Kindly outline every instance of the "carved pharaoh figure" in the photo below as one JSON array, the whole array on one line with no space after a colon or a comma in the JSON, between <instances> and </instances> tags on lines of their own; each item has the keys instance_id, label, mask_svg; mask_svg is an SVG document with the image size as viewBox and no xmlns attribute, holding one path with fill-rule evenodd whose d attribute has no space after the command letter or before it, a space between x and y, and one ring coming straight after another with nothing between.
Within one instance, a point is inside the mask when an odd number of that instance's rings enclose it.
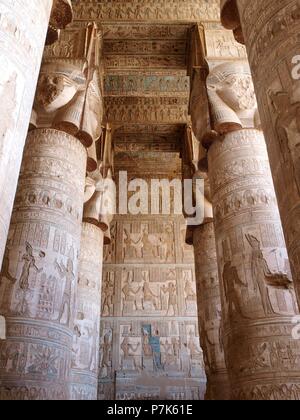
<instances>
[{"instance_id":1,"label":"carved pharaoh figure","mask_svg":"<svg viewBox=\"0 0 300 420\"><path fill-rule=\"evenodd\" d=\"M165 284L162 288L162 291L166 294L168 294L168 305L167 314L168 316L173 315L173 316L176 315L177 311L177 301L178 303L177 294L177 290L176 285L172 284L174 283L169 283L167 287Z\"/></svg>"},{"instance_id":2,"label":"carved pharaoh figure","mask_svg":"<svg viewBox=\"0 0 300 420\"><path fill-rule=\"evenodd\" d=\"M55 265L61 279L65 279L65 285L63 290L61 307L59 315L59 322L62 322L64 316L66 315L66 319L65 323L68 325L70 321L71 308L72 300L72 289L74 282L75 277L73 260L74 256L72 256L72 250L70 250L70 254L67 261L65 266L63 262L59 263L56 260Z\"/></svg>"},{"instance_id":3,"label":"carved pharaoh figure","mask_svg":"<svg viewBox=\"0 0 300 420\"><path fill-rule=\"evenodd\" d=\"M102 377L109 377L111 369L111 360L112 340L112 333L111 331L107 331L105 335L104 334L103 342L100 347L102 351L102 358L100 364L101 368L101 372L100 373Z\"/></svg>"},{"instance_id":4,"label":"carved pharaoh figure","mask_svg":"<svg viewBox=\"0 0 300 420\"><path fill-rule=\"evenodd\" d=\"M158 297L151 289L149 281L147 279L144 281L143 288L143 309L146 310L146 308L145 304L147 303L153 305L156 311L158 309L158 305L157 301Z\"/></svg>"},{"instance_id":5,"label":"carved pharaoh figure","mask_svg":"<svg viewBox=\"0 0 300 420\"><path fill-rule=\"evenodd\" d=\"M122 291L124 295L124 301L133 304L133 310L137 310L141 309L138 300L138 296L142 288L143 287L140 287L134 288L134 280L130 271L128 274L127 281L125 285L122 290Z\"/></svg>"},{"instance_id":6,"label":"carved pharaoh figure","mask_svg":"<svg viewBox=\"0 0 300 420\"><path fill-rule=\"evenodd\" d=\"M114 303L113 297L114 295L114 282L110 275L110 273L107 273L107 279L105 279L104 283L103 294L102 309L102 313L104 316L111 315L113 311Z\"/></svg>"}]
</instances>

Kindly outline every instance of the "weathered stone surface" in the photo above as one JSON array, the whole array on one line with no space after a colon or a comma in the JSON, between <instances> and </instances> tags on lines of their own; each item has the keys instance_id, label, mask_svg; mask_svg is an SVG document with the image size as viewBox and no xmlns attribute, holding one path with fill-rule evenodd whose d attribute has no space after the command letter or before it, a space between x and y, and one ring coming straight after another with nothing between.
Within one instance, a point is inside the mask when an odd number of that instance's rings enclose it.
<instances>
[{"instance_id":1,"label":"weathered stone surface","mask_svg":"<svg viewBox=\"0 0 300 420\"><path fill-rule=\"evenodd\" d=\"M299 363L299 342L294 340L292 334L292 318L298 311L290 275L287 255L263 136L260 132L253 130L231 132L212 145L209 151L209 163L213 206L214 206L219 273L222 292L224 332L224 343L228 370L235 399L259 399L260 393L268 393L269 399L280 399L275 390L293 389L299 387ZM287 392L286 399L293 399L293 393Z\"/></svg>"},{"instance_id":2,"label":"weathered stone surface","mask_svg":"<svg viewBox=\"0 0 300 420\"><path fill-rule=\"evenodd\" d=\"M0 39L1 43L0 94L0 183L0 266L1 266L17 184L25 141L29 124L37 81L45 43L50 16L51 20L47 40L51 43L57 40L56 34L53 39L49 39L49 33L63 28L72 21L72 9L71 0L33 0L29 2L22 0L17 0L13 2L9 0L0 0ZM10 180L10 185L7 189L6 178Z\"/></svg>"},{"instance_id":3,"label":"weathered stone surface","mask_svg":"<svg viewBox=\"0 0 300 420\"><path fill-rule=\"evenodd\" d=\"M85 175L86 151L77 139L67 134L52 129L34 130L28 135L9 234L5 257L0 279L0 312L7 317L8 328L7 339L0 343L2 357L0 399L69 399L74 312L74 303L77 279Z\"/></svg>"},{"instance_id":4,"label":"weathered stone surface","mask_svg":"<svg viewBox=\"0 0 300 420\"><path fill-rule=\"evenodd\" d=\"M28 128L35 91L45 40L52 4L52 0L34 0L30 1L20 0L12 2L11 0L0 0L0 36L1 48L0 71L0 195L0 267L2 262L9 226L12 208L17 185L23 150ZM9 187L6 181L9 180Z\"/></svg>"},{"instance_id":5,"label":"weathered stone surface","mask_svg":"<svg viewBox=\"0 0 300 420\"><path fill-rule=\"evenodd\" d=\"M266 1L262 2L258 0L249 2L245 0L240 0L236 2L239 12L238 17L233 18L233 4L223 4L227 11L223 19L224 24L231 29L235 29L240 24L243 32L243 38L247 47L249 60L253 76L263 128L266 138L271 167L275 185L286 241L299 302L300 298L300 232L298 220L300 212L299 147L299 125L298 121L299 107L299 51L298 32L300 15L299 10L299 2L295 0Z\"/></svg>"},{"instance_id":6,"label":"weathered stone surface","mask_svg":"<svg viewBox=\"0 0 300 420\"><path fill-rule=\"evenodd\" d=\"M234 399L260 399L260 393L268 394L268 399L295 399L291 389L299 389L299 375L294 375L300 368L298 363L300 347L298 341L293 339L293 317L298 311L273 183L263 133L253 128L257 122L256 99L248 65L227 63L215 68L208 77L207 83L213 118L213 127L219 134L213 142L208 152L210 182L215 221L215 229L220 282L221 285L225 356ZM276 389L281 390L278 397Z\"/></svg>"},{"instance_id":7,"label":"weathered stone surface","mask_svg":"<svg viewBox=\"0 0 300 420\"><path fill-rule=\"evenodd\" d=\"M199 321L201 344L203 350L206 373L208 380L206 398L210 400L229 400L231 397L231 393L225 360L224 349L221 299L216 248L213 219L194 229L193 234L193 241L195 257L196 279Z\"/></svg>"},{"instance_id":8,"label":"weathered stone surface","mask_svg":"<svg viewBox=\"0 0 300 420\"><path fill-rule=\"evenodd\" d=\"M71 382L71 398L74 400L96 400L98 387L100 326L101 293L102 287L102 277L103 245L104 235L100 228L90 223L83 223L82 228L78 275L78 285L76 297L74 329Z\"/></svg>"},{"instance_id":9,"label":"weathered stone surface","mask_svg":"<svg viewBox=\"0 0 300 420\"><path fill-rule=\"evenodd\" d=\"M106 398L111 388L115 389L111 399L204 399L205 379L202 355L200 348L197 317L196 291L192 256L189 248L184 246L184 225L178 221L163 220L159 223L150 218L137 222L117 220L113 225L112 238L112 248L106 249L102 297L102 327L100 351L101 357L100 364L99 399ZM114 372L117 372L117 382L113 385ZM135 245L140 237L140 243Z\"/></svg>"},{"instance_id":10,"label":"weathered stone surface","mask_svg":"<svg viewBox=\"0 0 300 420\"><path fill-rule=\"evenodd\" d=\"M21 0L0 0L0 38L3 42L0 83L1 110L0 125L0 262L4 251L24 142L30 116L30 131L0 281L0 399L58 399L89 400L98 399L168 399L172 400L203 399L208 378L206 399L300 399L299 342L291 337L299 328L291 322L298 311L264 141L259 129L264 127L295 280L299 281L300 266L298 228L298 86L299 60L297 48L299 5L296 0L269 1L221 0L222 23L235 34L221 27L219 1L107 0L51 0L27 5ZM213 228L212 209L205 185L205 224L196 228L187 243L195 242L196 274L192 249L186 245L186 227L180 215L120 214L111 225L112 213L104 214L102 206L115 201L114 185L104 186L121 170L128 170L128 181L144 177L148 186L152 178L169 180L206 178L208 152L216 232ZM260 121L249 68L245 65L246 49L240 42L246 42L262 116ZM48 23L47 41L33 112L32 101ZM9 339L3 340L2 322L7 321ZM102 254L105 243L104 279L101 293ZM127 196L123 185L118 199ZM226 363L232 392L226 375Z\"/></svg>"},{"instance_id":11,"label":"weathered stone surface","mask_svg":"<svg viewBox=\"0 0 300 420\"><path fill-rule=\"evenodd\" d=\"M163 21L167 22L172 21L189 21L187 22L206 20L219 20L219 7L218 0L213 0L208 3L206 0L202 0L195 2L192 0L187 0L184 4L179 0L175 0L171 3L167 3L163 0L151 0L146 3L140 3L139 0L129 1L122 1L106 0L100 3L96 0L92 0L83 3L79 0L75 0L74 4L75 18L81 20L119 21Z\"/></svg>"},{"instance_id":12,"label":"weathered stone surface","mask_svg":"<svg viewBox=\"0 0 300 420\"><path fill-rule=\"evenodd\" d=\"M185 226L182 216L127 215L116 217L111 228L112 243L104 252L105 261L103 278L100 356L99 399L135 400L146 399L171 400L204 399L206 381L197 319L197 301L192 249L185 245ZM116 159L116 169L121 165L129 170L128 176L143 176L145 163L152 172L157 162L143 158L140 169L135 165L127 166L122 154L117 154ZM163 166L157 165L161 171Z\"/></svg>"}]
</instances>

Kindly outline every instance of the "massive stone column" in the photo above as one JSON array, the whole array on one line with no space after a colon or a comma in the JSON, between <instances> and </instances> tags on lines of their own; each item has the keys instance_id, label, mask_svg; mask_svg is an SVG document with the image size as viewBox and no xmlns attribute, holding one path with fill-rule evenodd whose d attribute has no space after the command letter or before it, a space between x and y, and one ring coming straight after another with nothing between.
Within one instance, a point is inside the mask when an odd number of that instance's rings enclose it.
<instances>
[{"instance_id":1,"label":"massive stone column","mask_svg":"<svg viewBox=\"0 0 300 420\"><path fill-rule=\"evenodd\" d=\"M82 54L82 59L75 63L67 60L63 62L45 62L41 70L35 102L35 120L30 128L42 121L42 125L51 128L35 129L28 135L20 178L0 281L0 314L5 316L8 327L8 338L1 344L0 399L69 399L71 395L71 368L75 313L75 298L77 287L82 218L83 213L85 177L87 165L87 147L94 147L101 123L101 118L94 118L94 113L98 112L98 107L93 98L99 97L96 79L97 65ZM87 30L82 30L81 35L93 32L89 44L91 57L93 45L96 49L96 26L89 26ZM93 110L87 110L92 103ZM83 94L84 100L78 101Z\"/></svg>"},{"instance_id":2,"label":"massive stone column","mask_svg":"<svg viewBox=\"0 0 300 420\"><path fill-rule=\"evenodd\" d=\"M203 351L205 368L207 379L207 385L206 400L230 400L230 388L224 354L223 341L222 343L221 299L214 229L212 205L210 201L210 189L209 180L206 172L207 164L207 153L195 136L191 127L187 126L182 152L182 167L183 181L186 179L194 179L194 201L199 207L204 205L203 221L201 225L195 226L189 226L187 230L186 243L194 246L195 265L199 326L201 345ZM196 194L196 181L204 180L204 195L200 194ZM194 112L192 118L199 117ZM202 131L198 132L198 136L201 138Z\"/></svg>"},{"instance_id":3,"label":"massive stone column","mask_svg":"<svg viewBox=\"0 0 300 420\"><path fill-rule=\"evenodd\" d=\"M195 257L197 295L201 344L203 350L207 379L207 391L206 398L210 400L229 400L231 396L227 370L225 360L223 342L223 333L221 317L222 312L219 280L214 227L213 219L206 219L203 224L193 229L193 241Z\"/></svg>"},{"instance_id":4,"label":"massive stone column","mask_svg":"<svg viewBox=\"0 0 300 420\"><path fill-rule=\"evenodd\" d=\"M102 301L103 246L110 244L109 234L110 230L110 224L113 218L116 198L115 191L115 185L110 174L113 167L113 159L107 159L101 156L101 160L96 162L96 168L99 164L100 171L96 170L87 177L84 200L84 205L78 285L73 343L72 380L71 399L76 400L97 400L98 392L100 335L100 321ZM112 157L112 143L107 142L108 133L104 132L102 138L107 154ZM107 168L104 175L104 165Z\"/></svg>"},{"instance_id":5,"label":"massive stone column","mask_svg":"<svg viewBox=\"0 0 300 420\"><path fill-rule=\"evenodd\" d=\"M103 249L105 242L104 232L108 230L108 225L104 225L101 221L102 205L103 198L102 187L104 181L98 170L93 173L93 178L89 177L86 180L85 199L81 243L81 250L79 268L79 272L73 344L72 377L72 391L71 398L74 400L97 400L98 388L99 364L100 327L102 285L103 255Z\"/></svg>"},{"instance_id":6,"label":"massive stone column","mask_svg":"<svg viewBox=\"0 0 300 420\"><path fill-rule=\"evenodd\" d=\"M1 343L0 353L2 357L0 369L0 399L69 399L71 395L71 368L75 313L75 300L77 289L83 206L87 193L84 188L88 154L86 147L93 148L101 126L101 95L97 88L99 63L94 60L93 48L97 49L98 31L95 25L88 25L87 29L79 32L83 36L88 34L86 46L91 58L83 56L79 61L51 62L43 66L39 80L35 103L36 123L50 128L33 129L28 135L0 281L0 314L6 316L8 328L7 340ZM69 0L61 0L65 5L69 4ZM84 101L78 101L83 93Z\"/></svg>"},{"instance_id":7,"label":"massive stone column","mask_svg":"<svg viewBox=\"0 0 300 420\"><path fill-rule=\"evenodd\" d=\"M21 163L24 145L28 128L40 65L44 48L46 36L53 0L20 0L16 1L6 0L0 0L0 39L1 45L0 68L0 198L0 265L1 267L8 231ZM66 4L67 0L55 0L53 11L53 27L58 24L60 28L65 24L64 13L70 14L70 3ZM62 8L62 4L66 5Z\"/></svg>"},{"instance_id":8,"label":"massive stone column","mask_svg":"<svg viewBox=\"0 0 300 420\"><path fill-rule=\"evenodd\" d=\"M299 116L300 104L299 39L300 5L298 0L270 0L266 1L256 0L252 1L242 0L222 0L222 18L224 26L235 31L237 39L246 44L255 87L258 100L258 105L262 121L262 125L266 138L270 162L290 260L299 302L300 302L300 162L300 133Z\"/></svg>"},{"instance_id":9,"label":"massive stone column","mask_svg":"<svg viewBox=\"0 0 300 420\"><path fill-rule=\"evenodd\" d=\"M208 79L208 91L211 104L214 128L217 132L208 152L209 170L215 222L216 241L223 307L225 356L233 393L235 399L291 400L300 398L300 343L292 338L292 320L297 311L293 287L290 277L288 261L263 133L253 128L256 111L255 97L248 65L224 64L214 69Z\"/></svg>"},{"instance_id":10,"label":"massive stone column","mask_svg":"<svg viewBox=\"0 0 300 420\"><path fill-rule=\"evenodd\" d=\"M8 238L6 251L0 279L0 313L6 316L7 326L7 339L0 344L1 363L0 372L0 399L69 399L71 357L73 333L74 297L76 287L85 177L87 153L80 141L66 133L51 129L39 129L33 131L28 135Z\"/></svg>"},{"instance_id":11,"label":"massive stone column","mask_svg":"<svg viewBox=\"0 0 300 420\"><path fill-rule=\"evenodd\" d=\"M76 316L74 330L72 372L72 391L71 398L74 400L97 400L98 379L100 326L101 294L102 282L103 251L104 233L97 225L85 222L82 223L81 248L79 262L79 271L76 310Z\"/></svg>"}]
</instances>

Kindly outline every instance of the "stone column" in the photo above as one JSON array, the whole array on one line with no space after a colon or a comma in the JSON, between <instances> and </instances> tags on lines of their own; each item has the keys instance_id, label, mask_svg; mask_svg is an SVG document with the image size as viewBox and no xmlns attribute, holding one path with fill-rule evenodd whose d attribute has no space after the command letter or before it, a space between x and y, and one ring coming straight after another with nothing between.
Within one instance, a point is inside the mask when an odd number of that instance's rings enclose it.
<instances>
[{"instance_id":1,"label":"stone column","mask_svg":"<svg viewBox=\"0 0 300 420\"><path fill-rule=\"evenodd\" d=\"M6 0L0 0L0 38L1 46L0 69L0 198L0 265L1 267L8 231L21 163L24 145L27 133L44 46L53 0L20 0L16 1ZM67 0L56 0L54 11L60 10L61 4ZM55 23L63 24L64 18L64 13L60 13L60 18L53 19ZM63 11L67 10L66 6Z\"/></svg>"},{"instance_id":2,"label":"stone column","mask_svg":"<svg viewBox=\"0 0 300 420\"><path fill-rule=\"evenodd\" d=\"M104 233L99 227L91 223L83 222L81 240L81 249L79 263L79 272L77 296L75 325L74 329L73 350L72 375L72 391L71 398L74 400L97 400L99 353L100 327L101 295L103 256L103 251Z\"/></svg>"},{"instance_id":3,"label":"stone column","mask_svg":"<svg viewBox=\"0 0 300 420\"><path fill-rule=\"evenodd\" d=\"M87 178L84 199L83 226L82 230L80 259L75 321L73 344L72 377L72 390L71 399L76 400L97 400L98 394L99 364L100 336L100 325L102 294L103 246L111 243L107 235L110 231L110 224L114 216L115 200L115 186L111 177L112 162L108 162L107 177L103 179L103 170L100 174L103 161L98 161L96 167L99 165L100 169L93 172ZM110 148L112 156L112 144Z\"/></svg>"},{"instance_id":4,"label":"stone column","mask_svg":"<svg viewBox=\"0 0 300 420\"><path fill-rule=\"evenodd\" d=\"M225 362L221 316L222 312L217 260L215 239L213 219L207 219L202 225L195 228L193 232L193 241L195 257L197 295L201 344L203 350L207 379L207 391L206 398L209 400L230 400L230 389L227 370Z\"/></svg>"},{"instance_id":5,"label":"stone column","mask_svg":"<svg viewBox=\"0 0 300 420\"><path fill-rule=\"evenodd\" d=\"M249 60L257 96L262 125L266 138L270 162L290 260L299 302L300 302L300 158L300 126L299 122L300 108L300 66L299 35L300 13L299 0L252 0L222 0L222 19L224 26L235 31L238 41L244 41L247 47Z\"/></svg>"},{"instance_id":6,"label":"stone column","mask_svg":"<svg viewBox=\"0 0 300 420\"><path fill-rule=\"evenodd\" d=\"M263 134L254 128L255 110L255 97L248 66L232 64L223 64L214 69L208 79L208 91L211 103L214 128L217 132L208 152L209 171L215 222L216 241L223 308L225 356L234 399L292 400L300 398L300 342L293 339L292 331L293 327L292 320L297 311L296 301L289 271L289 265Z\"/></svg>"},{"instance_id":7,"label":"stone column","mask_svg":"<svg viewBox=\"0 0 300 420\"><path fill-rule=\"evenodd\" d=\"M0 399L26 399L39 400L68 399L70 390L70 373L73 335L74 303L80 246L80 240L87 152L78 139L66 133L52 129L38 129L29 133L27 140L8 238L8 242L0 279L0 313L6 316L7 326L7 339L0 343L1 364L0 369Z\"/></svg>"}]
</instances>

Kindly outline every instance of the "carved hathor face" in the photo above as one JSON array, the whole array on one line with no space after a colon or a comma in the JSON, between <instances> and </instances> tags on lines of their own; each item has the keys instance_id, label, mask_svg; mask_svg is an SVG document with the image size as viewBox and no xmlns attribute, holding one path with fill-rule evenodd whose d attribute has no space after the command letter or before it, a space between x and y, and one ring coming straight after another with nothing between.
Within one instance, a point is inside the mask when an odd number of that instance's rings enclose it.
<instances>
[{"instance_id":1,"label":"carved hathor face","mask_svg":"<svg viewBox=\"0 0 300 420\"><path fill-rule=\"evenodd\" d=\"M226 133L236 129L247 128L254 128L256 121L257 103L249 65L246 63L223 63L212 70L207 80L208 94L210 101L213 117L214 129L220 133Z\"/></svg>"},{"instance_id":2,"label":"carved hathor face","mask_svg":"<svg viewBox=\"0 0 300 420\"><path fill-rule=\"evenodd\" d=\"M64 83L63 76L52 74L45 74L40 77L38 84L37 94L36 101L41 107L45 108L49 106L62 92L64 87Z\"/></svg>"},{"instance_id":3,"label":"carved hathor face","mask_svg":"<svg viewBox=\"0 0 300 420\"><path fill-rule=\"evenodd\" d=\"M35 105L37 109L41 109L45 112L50 113L54 112L61 108L70 102L74 97L77 91L76 83L69 78L65 75L57 73L45 73L40 76L37 88L37 92L35 101Z\"/></svg>"},{"instance_id":4,"label":"carved hathor face","mask_svg":"<svg viewBox=\"0 0 300 420\"><path fill-rule=\"evenodd\" d=\"M252 79L249 68L247 65L231 63L226 63L215 68L208 79L208 86L209 90L214 90L222 100L226 104L233 110L236 112L247 110L255 109L257 106Z\"/></svg>"},{"instance_id":5,"label":"carved hathor face","mask_svg":"<svg viewBox=\"0 0 300 420\"><path fill-rule=\"evenodd\" d=\"M256 98L254 92L254 88L251 75L243 74L232 74L225 78L223 82L220 87L219 85L218 93L225 103L227 102L229 106L237 112L242 110L253 109L257 107Z\"/></svg>"}]
</instances>

